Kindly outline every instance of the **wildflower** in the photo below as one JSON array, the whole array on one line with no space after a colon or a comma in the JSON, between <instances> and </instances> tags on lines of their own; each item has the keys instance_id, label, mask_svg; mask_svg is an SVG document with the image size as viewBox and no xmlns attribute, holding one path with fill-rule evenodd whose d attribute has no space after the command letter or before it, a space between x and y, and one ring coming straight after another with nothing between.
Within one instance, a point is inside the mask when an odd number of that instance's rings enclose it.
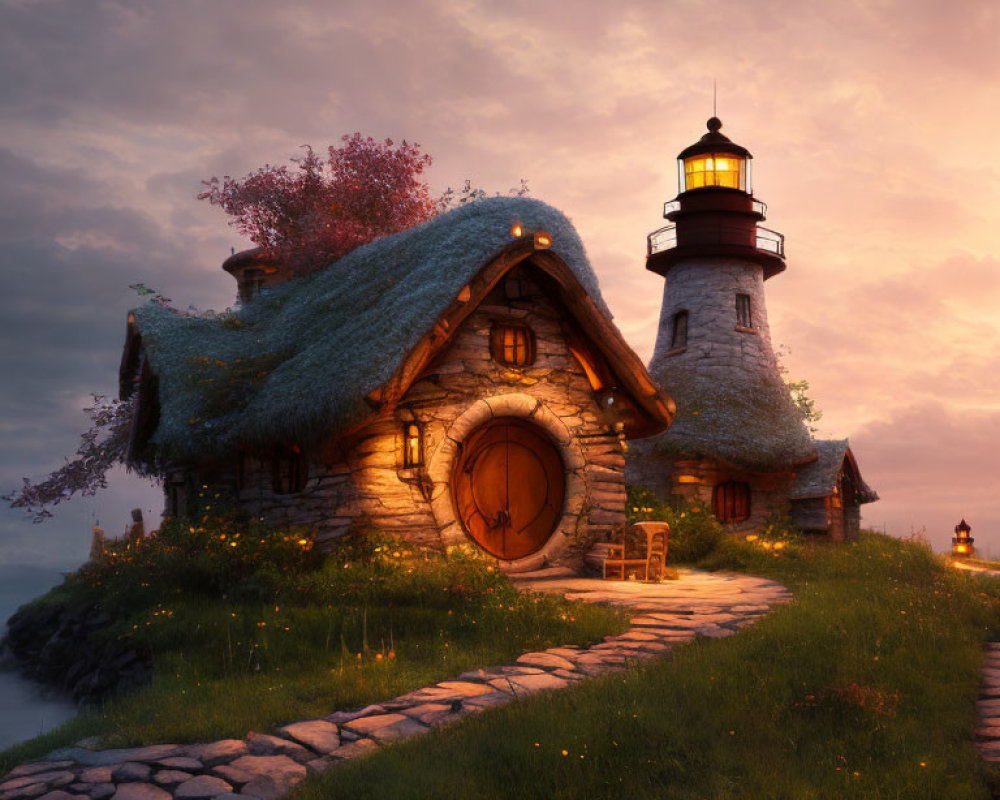
<instances>
[{"instance_id":1,"label":"wildflower","mask_svg":"<svg viewBox=\"0 0 1000 800\"><path fill-rule=\"evenodd\" d=\"M564 750L561 751L561 753L564 757L567 756L568 756L568 751L564 749Z\"/></svg>"},{"instance_id":2,"label":"wildflower","mask_svg":"<svg viewBox=\"0 0 1000 800\"><path fill-rule=\"evenodd\" d=\"M752 542L756 541L759 537L755 534L750 534L745 537L746 542Z\"/></svg>"}]
</instances>

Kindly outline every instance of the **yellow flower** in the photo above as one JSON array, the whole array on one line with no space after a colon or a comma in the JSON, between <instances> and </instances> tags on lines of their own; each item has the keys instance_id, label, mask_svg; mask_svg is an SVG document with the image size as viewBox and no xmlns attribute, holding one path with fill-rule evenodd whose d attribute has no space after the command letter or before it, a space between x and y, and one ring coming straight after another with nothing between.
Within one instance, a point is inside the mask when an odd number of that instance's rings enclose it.
<instances>
[{"instance_id":1,"label":"yellow flower","mask_svg":"<svg viewBox=\"0 0 1000 800\"><path fill-rule=\"evenodd\" d=\"M750 534L745 537L747 542L751 542L756 541L759 537L755 534Z\"/></svg>"}]
</instances>

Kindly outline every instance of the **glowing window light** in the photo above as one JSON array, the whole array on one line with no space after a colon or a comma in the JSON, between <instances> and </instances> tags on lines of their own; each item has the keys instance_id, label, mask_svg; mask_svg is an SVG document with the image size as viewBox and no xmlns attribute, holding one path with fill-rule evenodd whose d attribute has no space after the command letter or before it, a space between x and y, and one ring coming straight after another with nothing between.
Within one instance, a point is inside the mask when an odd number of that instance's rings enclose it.
<instances>
[{"instance_id":1,"label":"glowing window light","mask_svg":"<svg viewBox=\"0 0 1000 800\"><path fill-rule=\"evenodd\" d=\"M746 178L745 159L729 154L701 154L684 159L684 180L683 191L711 186L718 186L746 190Z\"/></svg>"},{"instance_id":2,"label":"glowing window light","mask_svg":"<svg viewBox=\"0 0 1000 800\"><path fill-rule=\"evenodd\" d=\"M523 229L522 225L518 222L513 225L511 229L511 235L516 238L520 238L523 234Z\"/></svg>"},{"instance_id":3,"label":"glowing window light","mask_svg":"<svg viewBox=\"0 0 1000 800\"><path fill-rule=\"evenodd\" d=\"M423 462L423 456L422 439L420 427L417 423L406 423L404 427L403 466L409 468L420 466Z\"/></svg>"},{"instance_id":4,"label":"glowing window light","mask_svg":"<svg viewBox=\"0 0 1000 800\"><path fill-rule=\"evenodd\" d=\"M552 243L552 238L550 234L544 231L539 231L534 234L534 245L535 249L547 249L551 247Z\"/></svg>"}]
</instances>

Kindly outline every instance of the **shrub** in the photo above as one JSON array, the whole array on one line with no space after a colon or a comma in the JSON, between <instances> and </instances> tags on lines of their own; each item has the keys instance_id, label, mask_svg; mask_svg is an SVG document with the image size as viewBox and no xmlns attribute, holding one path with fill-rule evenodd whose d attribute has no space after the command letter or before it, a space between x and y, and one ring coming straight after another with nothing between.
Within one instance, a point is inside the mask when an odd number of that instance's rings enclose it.
<instances>
[{"instance_id":1,"label":"shrub","mask_svg":"<svg viewBox=\"0 0 1000 800\"><path fill-rule=\"evenodd\" d=\"M668 562L673 563L698 561L713 552L726 533L709 509L677 498L668 503L659 499L653 492L641 487L629 486L627 490L627 519L629 523L648 520L667 521L671 527L668 552Z\"/></svg>"}]
</instances>

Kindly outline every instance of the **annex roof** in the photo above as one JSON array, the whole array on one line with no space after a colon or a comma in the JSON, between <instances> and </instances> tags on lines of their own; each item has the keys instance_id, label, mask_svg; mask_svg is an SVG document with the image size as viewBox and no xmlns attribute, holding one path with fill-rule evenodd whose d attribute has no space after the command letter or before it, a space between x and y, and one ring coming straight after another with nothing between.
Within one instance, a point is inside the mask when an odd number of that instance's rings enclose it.
<instances>
[{"instance_id":1,"label":"annex roof","mask_svg":"<svg viewBox=\"0 0 1000 800\"><path fill-rule=\"evenodd\" d=\"M839 440L814 440L818 458L796 470L796 475L790 494L791 500L802 500L825 497L833 495L842 467L852 470L858 503L866 503L878 500L878 495L862 479L856 460L850 449L848 438Z\"/></svg>"}]
</instances>

